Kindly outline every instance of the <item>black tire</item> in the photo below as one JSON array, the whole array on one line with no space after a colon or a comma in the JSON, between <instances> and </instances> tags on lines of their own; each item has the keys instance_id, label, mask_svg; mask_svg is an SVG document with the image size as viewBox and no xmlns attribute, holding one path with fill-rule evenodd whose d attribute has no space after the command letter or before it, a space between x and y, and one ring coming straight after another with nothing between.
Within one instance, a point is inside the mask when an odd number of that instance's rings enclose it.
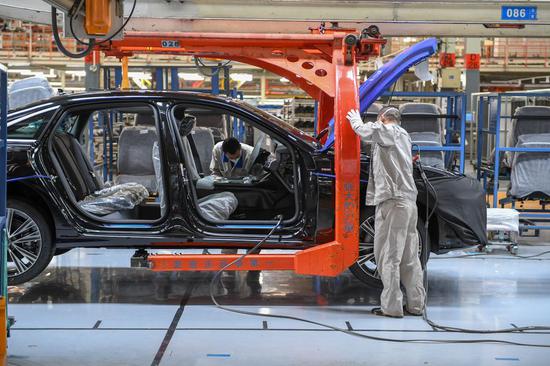
<instances>
[{"instance_id":1,"label":"black tire","mask_svg":"<svg viewBox=\"0 0 550 366\"><path fill-rule=\"evenodd\" d=\"M6 226L8 234L8 249L7 253L8 267L8 285L17 285L29 281L37 276L45 269L52 259L55 250L52 240L51 230L47 221L44 216L40 211L29 204L20 200L12 199L7 201L7 209Z\"/></svg>"},{"instance_id":2,"label":"black tire","mask_svg":"<svg viewBox=\"0 0 550 366\"><path fill-rule=\"evenodd\" d=\"M360 226L360 247L359 256L355 264L349 267L349 269L355 277L365 284L370 287L383 289L383 286L377 271L376 270L376 262L374 258L374 252L373 248L374 238L374 213L363 221ZM430 249L429 237L426 238L424 226L424 222L419 216L417 224L417 228L419 235L419 256L421 260L422 267L424 268L429 257ZM427 246L427 255L425 259L422 258L422 247L425 243Z\"/></svg>"}]
</instances>

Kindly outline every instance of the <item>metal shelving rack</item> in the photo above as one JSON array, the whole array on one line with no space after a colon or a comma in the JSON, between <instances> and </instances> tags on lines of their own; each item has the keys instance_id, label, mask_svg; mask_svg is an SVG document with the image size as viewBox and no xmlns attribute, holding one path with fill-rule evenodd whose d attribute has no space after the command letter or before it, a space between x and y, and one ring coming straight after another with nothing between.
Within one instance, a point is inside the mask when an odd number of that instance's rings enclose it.
<instances>
[{"instance_id":1,"label":"metal shelving rack","mask_svg":"<svg viewBox=\"0 0 550 366\"><path fill-rule=\"evenodd\" d=\"M316 118L316 103L314 99L302 98L293 98L285 100L283 107L283 119L288 123L302 130L307 133L313 134L315 130Z\"/></svg>"},{"instance_id":2,"label":"metal shelving rack","mask_svg":"<svg viewBox=\"0 0 550 366\"><path fill-rule=\"evenodd\" d=\"M526 105L537 105L537 98L545 98L546 102L550 100L550 91L534 91L532 92L512 92L487 94L478 96L477 115L477 147L476 166L478 180L482 180L488 194L492 193L491 207L495 208L510 203L512 207L520 212L520 230L535 230L536 236L539 230L550 230L550 212L542 205L542 209L516 207L517 200L510 199L506 202L500 201L498 196L500 182L504 177L500 175L501 165L500 153L512 152L550 153L550 148L523 148L503 146L502 139L507 146L506 139L509 121L513 119L512 103L513 99L522 99ZM490 156L486 156L492 151L494 146L494 164L490 164ZM491 191L488 181L489 177L493 179ZM505 128L501 129L503 124Z\"/></svg>"},{"instance_id":3,"label":"metal shelving rack","mask_svg":"<svg viewBox=\"0 0 550 366\"><path fill-rule=\"evenodd\" d=\"M459 169L460 173L464 173L465 161L466 120L466 96L464 93L452 92L405 92L400 92L386 93L381 97L382 101L389 99L393 101L396 99L403 99L416 102L419 101L433 100L441 107L445 107L445 115L441 118L445 118L445 142L444 146L422 146L414 147L415 150L422 151L441 151L445 153L445 162L449 161L451 152L458 152L459 156ZM452 140L454 132L459 134L459 142L454 144Z\"/></svg>"}]
</instances>

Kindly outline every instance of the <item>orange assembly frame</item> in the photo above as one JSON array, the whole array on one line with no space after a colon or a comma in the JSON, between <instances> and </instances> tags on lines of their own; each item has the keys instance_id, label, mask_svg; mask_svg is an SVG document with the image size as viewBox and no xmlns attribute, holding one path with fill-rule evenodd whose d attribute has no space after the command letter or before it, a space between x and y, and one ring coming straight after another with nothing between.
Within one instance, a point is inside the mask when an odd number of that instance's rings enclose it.
<instances>
[{"instance_id":1,"label":"orange assembly frame","mask_svg":"<svg viewBox=\"0 0 550 366\"><path fill-rule=\"evenodd\" d=\"M106 55L119 57L127 65L127 58L135 53L165 53L189 55L208 58L227 59L249 64L271 71L293 82L319 102L317 132L323 130L334 115L335 141L334 147L335 161L335 233L333 241L291 254L251 254L228 268L228 270L292 270L300 274L336 276L355 262L358 256L359 244L359 200L360 148L359 140L345 118L349 109L359 109L357 74L356 65L358 60L364 60L373 55L378 55L385 40L378 38L361 37L355 30L337 29L322 31L315 30L308 34L179 33L128 32L122 40L98 46ZM149 255L146 262L153 271L209 271L218 270L241 256L235 255L170 254L166 255Z\"/></svg>"}]
</instances>

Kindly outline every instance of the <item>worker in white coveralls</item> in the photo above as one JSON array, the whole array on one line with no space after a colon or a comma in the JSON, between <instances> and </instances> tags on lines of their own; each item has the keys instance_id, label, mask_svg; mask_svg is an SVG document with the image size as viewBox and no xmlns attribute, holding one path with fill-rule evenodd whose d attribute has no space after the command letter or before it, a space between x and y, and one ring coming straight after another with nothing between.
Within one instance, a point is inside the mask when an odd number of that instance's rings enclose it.
<instances>
[{"instance_id":1,"label":"worker in white coveralls","mask_svg":"<svg viewBox=\"0 0 550 366\"><path fill-rule=\"evenodd\" d=\"M374 253L377 266L383 285L381 297L381 307L371 310L376 315L401 318L404 312L413 315L421 315L425 305L426 293L423 284L423 273L418 255L419 243L417 228L418 213L416 203L417 191L413 177L412 143L409 135L400 125L401 117L397 108L388 105L380 111L376 122L363 123L360 113L356 110L349 111L347 117L354 131L362 140L371 144L371 159L366 200L366 205L376 205L375 224ZM407 306L403 307L403 296L400 285L403 284L407 297Z\"/></svg>"},{"instance_id":2,"label":"worker in white coveralls","mask_svg":"<svg viewBox=\"0 0 550 366\"><path fill-rule=\"evenodd\" d=\"M239 178L248 175L248 171L246 169L254 147L241 143L235 137L230 137L222 141L218 142L214 147L212 153L212 159L210 165L211 174L218 177L231 178L235 177Z\"/></svg>"}]
</instances>

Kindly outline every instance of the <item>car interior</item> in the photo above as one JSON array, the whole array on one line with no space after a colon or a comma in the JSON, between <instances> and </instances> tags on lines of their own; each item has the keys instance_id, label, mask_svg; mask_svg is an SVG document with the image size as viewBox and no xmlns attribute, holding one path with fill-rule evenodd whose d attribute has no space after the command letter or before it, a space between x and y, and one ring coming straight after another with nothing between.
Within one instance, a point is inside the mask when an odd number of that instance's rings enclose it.
<instances>
[{"instance_id":1,"label":"car interior","mask_svg":"<svg viewBox=\"0 0 550 366\"><path fill-rule=\"evenodd\" d=\"M195 202L202 217L208 221L215 222L234 221L256 223L275 220L276 215L283 215L284 221L294 219L297 215L297 200L296 183L297 169L292 150L278 140L256 127L250 122L227 111L196 106L176 105L172 110L172 116L180 133L181 143L186 166L188 170ZM252 149L246 168L246 173L241 176L222 177L213 175L211 169L214 147L230 136L237 138L241 144L248 144ZM213 202L213 198L224 202L220 203ZM205 205L211 205L210 209L205 209ZM211 211L222 213L217 215Z\"/></svg>"},{"instance_id":2,"label":"car interior","mask_svg":"<svg viewBox=\"0 0 550 366\"><path fill-rule=\"evenodd\" d=\"M102 221L155 221L161 218L163 213L161 209L163 196L158 195L164 181L156 178L153 162L154 146L158 157L158 135L154 110L146 104L138 104L102 109L78 109L67 113L58 124L50 142L53 160L63 185L78 208L87 215L91 215ZM160 164L157 170L162 169Z\"/></svg>"}]
</instances>

